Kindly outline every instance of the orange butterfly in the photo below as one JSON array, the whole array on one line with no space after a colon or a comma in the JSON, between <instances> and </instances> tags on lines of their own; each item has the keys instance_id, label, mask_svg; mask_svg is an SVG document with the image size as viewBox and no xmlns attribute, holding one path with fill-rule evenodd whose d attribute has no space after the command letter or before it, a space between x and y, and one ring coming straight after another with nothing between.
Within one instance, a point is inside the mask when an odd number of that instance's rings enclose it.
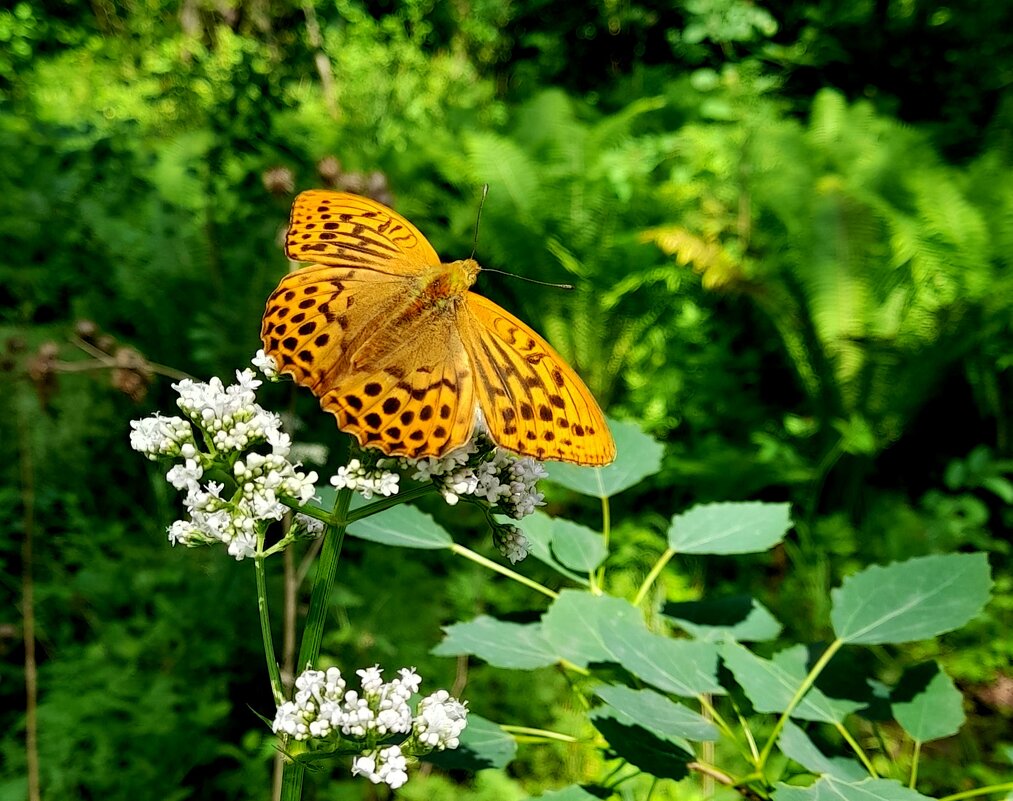
<instances>
[{"instance_id":1,"label":"orange butterfly","mask_svg":"<svg viewBox=\"0 0 1013 801\"><path fill-rule=\"evenodd\" d=\"M615 445L602 412L585 384L541 336L495 303L469 291L481 268L472 258L443 264L431 245L412 224L392 210L372 200L347 193L311 189L294 200L285 248L289 259L314 263L287 275L267 301L261 335L265 352L275 358L280 370L312 390L325 410L335 415L339 428L355 436L361 446L376 448L389 456L439 457L465 444L472 435L478 405L492 439L502 448L541 460L558 460L584 465L604 465L615 459Z\"/></svg>"}]
</instances>

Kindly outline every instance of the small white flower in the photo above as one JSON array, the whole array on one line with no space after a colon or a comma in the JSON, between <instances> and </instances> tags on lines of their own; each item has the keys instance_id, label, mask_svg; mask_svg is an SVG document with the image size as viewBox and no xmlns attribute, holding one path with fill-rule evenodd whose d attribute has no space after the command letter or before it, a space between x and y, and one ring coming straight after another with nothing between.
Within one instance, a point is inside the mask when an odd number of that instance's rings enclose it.
<instances>
[{"instance_id":1,"label":"small white flower","mask_svg":"<svg viewBox=\"0 0 1013 801\"><path fill-rule=\"evenodd\" d=\"M251 361L252 364L269 380L273 381L277 380L279 376L277 363L273 357L265 353L264 349L259 349Z\"/></svg>"}]
</instances>

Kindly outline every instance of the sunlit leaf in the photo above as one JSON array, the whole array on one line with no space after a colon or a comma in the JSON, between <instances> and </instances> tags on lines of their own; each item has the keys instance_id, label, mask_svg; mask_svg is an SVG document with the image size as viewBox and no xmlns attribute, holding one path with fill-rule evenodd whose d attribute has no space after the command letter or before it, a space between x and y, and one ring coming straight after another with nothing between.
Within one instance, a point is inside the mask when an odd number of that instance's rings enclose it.
<instances>
[{"instance_id":1,"label":"sunlit leaf","mask_svg":"<svg viewBox=\"0 0 1013 801\"><path fill-rule=\"evenodd\" d=\"M992 583L986 555L981 553L924 556L885 566L873 566L845 580L839 588L832 591L831 618L836 635L845 642L866 644L899 643L927 639L962 626L980 612L989 599Z\"/></svg>"},{"instance_id":2,"label":"sunlit leaf","mask_svg":"<svg viewBox=\"0 0 1013 801\"><path fill-rule=\"evenodd\" d=\"M965 721L962 696L950 677L935 663L925 663L907 670L891 695L891 706L893 714L902 727L913 739L924 742L950 736L956 734Z\"/></svg>"},{"instance_id":3,"label":"sunlit leaf","mask_svg":"<svg viewBox=\"0 0 1013 801\"><path fill-rule=\"evenodd\" d=\"M773 795L774 801L931 801L931 799L892 780L867 778L859 782L849 782L826 774L813 785L803 788L779 784Z\"/></svg>"},{"instance_id":4,"label":"sunlit leaf","mask_svg":"<svg viewBox=\"0 0 1013 801\"><path fill-rule=\"evenodd\" d=\"M407 504L400 504L348 525L348 533L353 536L390 546L419 549L438 549L450 547L453 543L451 536L430 516Z\"/></svg>"},{"instance_id":5,"label":"sunlit leaf","mask_svg":"<svg viewBox=\"0 0 1013 801\"><path fill-rule=\"evenodd\" d=\"M612 661L614 657L606 641L604 630L616 625L624 625L644 627L643 617L640 611L625 600L605 595L597 596L587 592L574 590L564 590L542 617L542 634L555 654L581 667L585 667L591 662Z\"/></svg>"},{"instance_id":6,"label":"sunlit leaf","mask_svg":"<svg viewBox=\"0 0 1013 801\"><path fill-rule=\"evenodd\" d=\"M791 526L789 505L782 503L739 502L702 504L693 507L685 513L673 517L667 534L669 547L679 553L708 554L732 554L756 552L766 550L781 541Z\"/></svg>"},{"instance_id":7,"label":"sunlit leaf","mask_svg":"<svg viewBox=\"0 0 1013 801\"><path fill-rule=\"evenodd\" d=\"M782 753L806 769L816 774L827 774L846 781L860 781L868 777L867 771L856 761L841 757L827 757L817 747L803 730L789 720L785 724L778 741Z\"/></svg>"},{"instance_id":8,"label":"sunlit leaf","mask_svg":"<svg viewBox=\"0 0 1013 801\"><path fill-rule=\"evenodd\" d=\"M765 606L755 599L748 596L733 597L674 603L666 603L662 610L664 615L672 619L678 626L697 639L709 641L718 641L729 639L746 642L769 641L777 638L782 627Z\"/></svg>"},{"instance_id":9,"label":"sunlit leaf","mask_svg":"<svg viewBox=\"0 0 1013 801\"><path fill-rule=\"evenodd\" d=\"M474 655L497 667L526 670L551 665L557 661L548 644L541 635L541 626L537 624L520 624L501 621L482 615L468 622L454 624L446 627L444 640L431 650L433 654L440 656Z\"/></svg>"},{"instance_id":10,"label":"sunlit leaf","mask_svg":"<svg viewBox=\"0 0 1013 801\"><path fill-rule=\"evenodd\" d=\"M497 724L469 711L467 725L461 735L459 748L430 753L423 759L445 769L465 770L471 772L491 768L502 768L511 762L516 754L517 746L516 741Z\"/></svg>"},{"instance_id":11,"label":"sunlit leaf","mask_svg":"<svg viewBox=\"0 0 1013 801\"><path fill-rule=\"evenodd\" d=\"M621 685L601 685L595 689L595 694L613 708L624 715L637 725L667 737L677 736L696 741L716 740L719 734L715 725L696 712L651 690L635 690Z\"/></svg>"}]
</instances>

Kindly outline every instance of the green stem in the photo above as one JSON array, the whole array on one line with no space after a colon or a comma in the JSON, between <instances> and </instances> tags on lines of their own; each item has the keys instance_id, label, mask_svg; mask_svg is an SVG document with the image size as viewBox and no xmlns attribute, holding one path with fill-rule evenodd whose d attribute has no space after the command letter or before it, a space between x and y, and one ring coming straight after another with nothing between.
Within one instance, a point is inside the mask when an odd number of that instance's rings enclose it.
<instances>
[{"instance_id":1,"label":"green stem","mask_svg":"<svg viewBox=\"0 0 1013 801\"><path fill-rule=\"evenodd\" d=\"M430 483L387 497L361 507L347 514L347 524L352 523L397 505L415 500L435 491L435 487Z\"/></svg>"},{"instance_id":2,"label":"green stem","mask_svg":"<svg viewBox=\"0 0 1013 801\"><path fill-rule=\"evenodd\" d=\"M963 799L986 795L994 793L1005 792L1013 790L1013 781L1001 784L988 786L956 793L939 798L938 801L960 801Z\"/></svg>"},{"instance_id":3,"label":"green stem","mask_svg":"<svg viewBox=\"0 0 1013 801\"><path fill-rule=\"evenodd\" d=\"M911 789L915 789L917 780L920 756L922 742L919 740L915 740L912 758L912 763L908 787Z\"/></svg>"},{"instance_id":4,"label":"green stem","mask_svg":"<svg viewBox=\"0 0 1013 801\"><path fill-rule=\"evenodd\" d=\"M849 745L859 758L869 773L872 778L879 778L878 773L860 745L842 723L838 722L833 724L843 738Z\"/></svg>"},{"instance_id":5,"label":"green stem","mask_svg":"<svg viewBox=\"0 0 1013 801\"><path fill-rule=\"evenodd\" d=\"M318 660L327 613L327 609L346 530L348 510L353 492L347 488L337 493L330 523L325 526L324 541L314 577L312 591L296 668L300 672ZM298 762L288 762L283 769L281 801L301 801L306 767ZM292 748L297 744L290 742L288 747Z\"/></svg>"},{"instance_id":6,"label":"green stem","mask_svg":"<svg viewBox=\"0 0 1013 801\"><path fill-rule=\"evenodd\" d=\"M643 601L651 587L667 564L676 553L674 549L668 548L659 558L656 562L640 587L633 602L635 606L639 606Z\"/></svg>"},{"instance_id":7,"label":"green stem","mask_svg":"<svg viewBox=\"0 0 1013 801\"><path fill-rule=\"evenodd\" d=\"M605 561L607 561L610 542L611 525L610 514L610 506L608 496L602 496L601 500L602 510L602 535L604 547L606 555L598 571L597 584L592 580L592 590L594 590L595 586L600 587L604 586L605 576Z\"/></svg>"},{"instance_id":8,"label":"green stem","mask_svg":"<svg viewBox=\"0 0 1013 801\"><path fill-rule=\"evenodd\" d=\"M572 736L552 731L528 727L505 724L501 724L500 728L511 734L525 736L539 740L552 740L569 743L577 743L581 741Z\"/></svg>"},{"instance_id":9,"label":"green stem","mask_svg":"<svg viewBox=\"0 0 1013 801\"><path fill-rule=\"evenodd\" d=\"M276 658L270 622L265 564L265 557L257 554L254 558L257 587L258 605L261 629L273 697L276 706L280 706L285 701L279 665Z\"/></svg>"},{"instance_id":10,"label":"green stem","mask_svg":"<svg viewBox=\"0 0 1013 801\"><path fill-rule=\"evenodd\" d=\"M293 498L281 497L279 502L297 512L326 523L331 523L332 512L310 505L305 505Z\"/></svg>"},{"instance_id":11,"label":"green stem","mask_svg":"<svg viewBox=\"0 0 1013 801\"><path fill-rule=\"evenodd\" d=\"M750 745L752 755L746 752L741 741L729 724L718 712L710 700L707 695L697 695L697 699L705 716L712 720L731 741L734 742L737 748L745 759L751 762L755 761L756 755L756 750L755 743L750 734L747 739Z\"/></svg>"},{"instance_id":12,"label":"green stem","mask_svg":"<svg viewBox=\"0 0 1013 801\"><path fill-rule=\"evenodd\" d=\"M453 543L450 547L451 552L466 558L516 581L549 597L554 599L558 597L558 593L500 564L486 558L457 543Z\"/></svg>"},{"instance_id":13,"label":"green stem","mask_svg":"<svg viewBox=\"0 0 1013 801\"><path fill-rule=\"evenodd\" d=\"M844 640L836 639L826 650L807 675L777 722L757 760L757 769L762 772L778 738L784 726L792 713L812 686L816 679L836 653L844 644Z\"/></svg>"}]
</instances>

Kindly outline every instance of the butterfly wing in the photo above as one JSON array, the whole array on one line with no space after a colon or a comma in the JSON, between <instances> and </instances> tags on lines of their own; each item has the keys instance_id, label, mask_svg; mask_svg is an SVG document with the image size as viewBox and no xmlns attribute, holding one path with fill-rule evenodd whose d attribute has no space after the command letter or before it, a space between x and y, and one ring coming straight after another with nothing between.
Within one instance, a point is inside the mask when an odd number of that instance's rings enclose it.
<instances>
[{"instance_id":1,"label":"butterfly wing","mask_svg":"<svg viewBox=\"0 0 1013 801\"><path fill-rule=\"evenodd\" d=\"M355 195L327 190L309 190L298 195L293 205L286 240L286 253L291 260L354 268L367 268L394 275L416 275L426 266L440 264L440 259L432 246L410 222L393 210L373 200Z\"/></svg>"},{"instance_id":2,"label":"butterfly wing","mask_svg":"<svg viewBox=\"0 0 1013 801\"><path fill-rule=\"evenodd\" d=\"M265 352L275 357L281 371L315 392L323 409L335 415L339 428L355 436L361 445L376 448L391 456L441 456L470 439L475 407L473 381L453 311L435 306L420 308L410 320L399 317L396 309L403 309L406 279L369 269L349 269L314 265L287 275L268 301L261 329Z\"/></svg>"},{"instance_id":3,"label":"butterfly wing","mask_svg":"<svg viewBox=\"0 0 1013 801\"><path fill-rule=\"evenodd\" d=\"M488 299L469 292L460 316L462 338L475 374L475 391L490 434L500 447L541 460L555 460L590 466L609 464L615 457L615 445L601 409L582 380L543 338L524 323Z\"/></svg>"}]
</instances>

